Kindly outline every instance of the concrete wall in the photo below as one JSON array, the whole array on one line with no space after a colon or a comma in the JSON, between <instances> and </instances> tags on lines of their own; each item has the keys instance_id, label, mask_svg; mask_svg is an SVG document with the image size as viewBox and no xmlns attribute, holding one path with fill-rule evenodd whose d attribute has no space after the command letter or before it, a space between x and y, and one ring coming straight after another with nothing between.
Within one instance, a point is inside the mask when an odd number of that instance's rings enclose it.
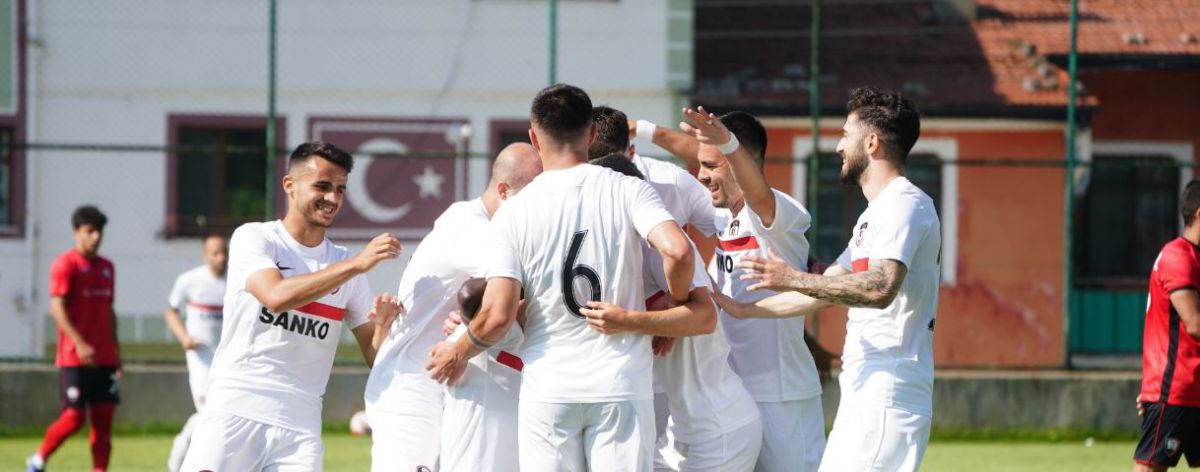
<instances>
[{"instance_id":1,"label":"concrete wall","mask_svg":"<svg viewBox=\"0 0 1200 472\"><path fill-rule=\"evenodd\" d=\"M1109 431L1137 431L1141 422L1134 409L1134 400L1140 388L1140 375L1133 373L992 372L972 373L942 372L935 382L934 427L945 430L1006 430L1067 429ZM126 425L142 425L150 423L182 423L193 411L184 368L172 366L154 367L131 366L120 384L123 402L117 413L117 422ZM42 428L53 420L59 412L57 371L47 366L0 366L0 428ZM364 368L335 368L327 389L323 414L326 421L345 422L354 412L363 409L362 395L367 373ZM826 387L824 398L827 427L832 424L840 393L835 381Z\"/></svg>"}]
</instances>

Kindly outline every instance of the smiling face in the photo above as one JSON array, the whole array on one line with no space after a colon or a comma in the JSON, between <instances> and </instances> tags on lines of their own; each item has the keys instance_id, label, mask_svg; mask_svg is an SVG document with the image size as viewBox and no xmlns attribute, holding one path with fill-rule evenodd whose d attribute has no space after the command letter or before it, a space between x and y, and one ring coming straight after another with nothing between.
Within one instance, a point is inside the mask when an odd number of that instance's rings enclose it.
<instances>
[{"instance_id":1,"label":"smiling face","mask_svg":"<svg viewBox=\"0 0 1200 472\"><path fill-rule=\"evenodd\" d=\"M841 181L846 184L858 185L862 175L870 162L866 147L869 131L859 120L857 114L851 112L842 128L843 132L837 147L837 152L843 159L840 175Z\"/></svg>"},{"instance_id":2,"label":"smiling face","mask_svg":"<svg viewBox=\"0 0 1200 472\"><path fill-rule=\"evenodd\" d=\"M288 211L298 213L306 223L314 226L326 228L330 227L343 202L349 173L340 166L318 156L312 156L308 160L293 167L284 180L284 188L289 197L291 207Z\"/></svg>"},{"instance_id":3,"label":"smiling face","mask_svg":"<svg viewBox=\"0 0 1200 472\"><path fill-rule=\"evenodd\" d=\"M714 207L721 208L731 208L743 200L743 193L733 177L729 162L716 146L701 144L698 153L700 167L697 178L709 189Z\"/></svg>"}]
</instances>

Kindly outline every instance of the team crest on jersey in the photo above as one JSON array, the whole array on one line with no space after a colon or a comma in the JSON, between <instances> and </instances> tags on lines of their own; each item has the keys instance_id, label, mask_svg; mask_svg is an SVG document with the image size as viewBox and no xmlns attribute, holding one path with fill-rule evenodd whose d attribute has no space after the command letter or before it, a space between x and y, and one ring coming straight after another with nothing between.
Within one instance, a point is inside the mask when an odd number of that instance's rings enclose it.
<instances>
[{"instance_id":1,"label":"team crest on jersey","mask_svg":"<svg viewBox=\"0 0 1200 472\"><path fill-rule=\"evenodd\" d=\"M737 234L740 228L740 223L738 219L734 219L730 224L727 235L732 235Z\"/></svg>"},{"instance_id":2,"label":"team crest on jersey","mask_svg":"<svg viewBox=\"0 0 1200 472\"><path fill-rule=\"evenodd\" d=\"M107 268L103 268L101 272L103 277L107 279L112 277L111 271Z\"/></svg>"},{"instance_id":3,"label":"team crest on jersey","mask_svg":"<svg viewBox=\"0 0 1200 472\"><path fill-rule=\"evenodd\" d=\"M416 472L431 472L431 469L427 466L423 465L420 465L416 467Z\"/></svg>"},{"instance_id":4,"label":"team crest on jersey","mask_svg":"<svg viewBox=\"0 0 1200 472\"><path fill-rule=\"evenodd\" d=\"M866 230L868 226L868 222L863 222L858 229L858 232L855 241L855 246L861 246L863 242L865 234L865 230Z\"/></svg>"}]
</instances>

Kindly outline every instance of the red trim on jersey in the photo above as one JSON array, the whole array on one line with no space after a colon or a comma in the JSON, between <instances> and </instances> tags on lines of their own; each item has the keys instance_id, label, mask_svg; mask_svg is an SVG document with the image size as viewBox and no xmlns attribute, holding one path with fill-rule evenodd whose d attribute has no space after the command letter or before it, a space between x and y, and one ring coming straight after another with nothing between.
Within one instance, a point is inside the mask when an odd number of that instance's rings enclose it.
<instances>
[{"instance_id":1,"label":"red trim on jersey","mask_svg":"<svg viewBox=\"0 0 1200 472\"><path fill-rule=\"evenodd\" d=\"M756 238L753 235L731 240L719 240L718 245L722 250L727 252L757 249L760 247Z\"/></svg>"},{"instance_id":2,"label":"red trim on jersey","mask_svg":"<svg viewBox=\"0 0 1200 472\"><path fill-rule=\"evenodd\" d=\"M501 364L509 367L519 372L523 371L523 360L518 356L511 354L506 351L500 351L496 357L497 362Z\"/></svg>"},{"instance_id":3,"label":"red trim on jersey","mask_svg":"<svg viewBox=\"0 0 1200 472\"><path fill-rule=\"evenodd\" d=\"M852 268L855 273L868 271L869 266L869 258L860 258L852 261Z\"/></svg>"},{"instance_id":4,"label":"red trim on jersey","mask_svg":"<svg viewBox=\"0 0 1200 472\"><path fill-rule=\"evenodd\" d=\"M660 290L646 299L645 302L645 306L648 307L653 306L653 304L667 294L665 291Z\"/></svg>"},{"instance_id":5,"label":"red trim on jersey","mask_svg":"<svg viewBox=\"0 0 1200 472\"><path fill-rule=\"evenodd\" d=\"M209 305L191 302L186 303L190 307L202 310L209 311L222 311L224 306L218 305Z\"/></svg>"},{"instance_id":6,"label":"red trim on jersey","mask_svg":"<svg viewBox=\"0 0 1200 472\"><path fill-rule=\"evenodd\" d=\"M336 321L341 321L347 309L331 306L317 302L313 302L295 309L295 310Z\"/></svg>"}]
</instances>

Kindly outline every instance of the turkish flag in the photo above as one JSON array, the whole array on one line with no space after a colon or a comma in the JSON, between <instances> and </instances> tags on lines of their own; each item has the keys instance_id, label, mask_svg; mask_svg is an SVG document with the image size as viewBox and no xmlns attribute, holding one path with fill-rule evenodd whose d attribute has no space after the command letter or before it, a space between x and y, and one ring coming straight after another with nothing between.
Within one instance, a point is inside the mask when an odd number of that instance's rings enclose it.
<instances>
[{"instance_id":1,"label":"turkish flag","mask_svg":"<svg viewBox=\"0 0 1200 472\"><path fill-rule=\"evenodd\" d=\"M384 231L390 231L400 238L413 240L422 238L432 229L434 221L449 205L465 197L466 177L466 119L431 118L427 119L337 118L310 118L310 138L331 143L355 155L354 167L349 177L345 199L328 235L336 239L369 239Z\"/></svg>"}]
</instances>

